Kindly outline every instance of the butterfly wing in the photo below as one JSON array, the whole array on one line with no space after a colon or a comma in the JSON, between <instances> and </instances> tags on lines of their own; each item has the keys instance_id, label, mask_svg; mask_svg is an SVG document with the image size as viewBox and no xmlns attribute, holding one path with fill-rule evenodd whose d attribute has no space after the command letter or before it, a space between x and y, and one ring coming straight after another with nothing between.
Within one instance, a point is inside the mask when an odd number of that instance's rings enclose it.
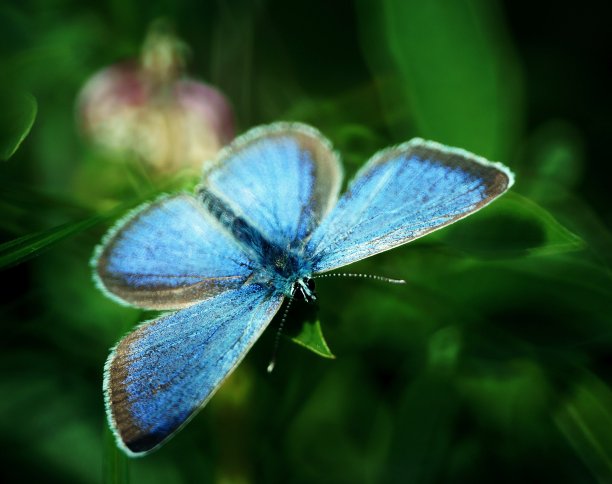
<instances>
[{"instance_id":1,"label":"butterfly wing","mask_svg":"<svg viewBox=\"0 0 612 484\"><path fill-rule=\"evenodd\" d=\"M505 192L513 184L513 175L506 167L498 163L493 163L465 151L418 139L378 153L360 171L334 209L313 234L306 249L311 258L313 272L322 272L343 266L408 242L456 221L480 209Z\"/></svg>"},{"instance_id":2,"label":"butterfly wing","mask_svg":"<svg viewBox=\"0 0 612 484\"><path fill-rule=\"evenodd\" d=\"M251 262L215 219L210 216L196 199L187 195L161 198L137 209L122 220L111 230L97 250L93 258L94 276L98 285L112 297L120 302L152 309L177 309L232 288L239 287L251 273Z\"/></svg>"},{"instance_id":3,"label":"butterfly wing","mask_svg":"<svg viewBox=\"0 0 612 484\"><path fill-rule=\"evenodd\" d=\"M336 203L342 176L341 166L328 141L316 129L296 123L277 123L265 127L255 128L237 139L219 155L218 160L204 174L204 189L221 199L229 206L234 215L244 220L270 242L282 247L290 247L302 244L305 239L320 222L324 216Z\"/></svg>"},{"instance_id":4,"label":"butterfly wing","mask_svg":"<svg viewBox=\"0 0 612 484\"><path fill-rule=\"evenodd\" d=\"M117 438L118 444L131 456L143 455L159 446L190 419L211 397L225 379L239 363L281 306L283 297L258 284L251 284L236 290L230 290L182 310L142 324L120 341L109 356L105 369L104 388L109 422Z\"/></svg>"}]
</instances>

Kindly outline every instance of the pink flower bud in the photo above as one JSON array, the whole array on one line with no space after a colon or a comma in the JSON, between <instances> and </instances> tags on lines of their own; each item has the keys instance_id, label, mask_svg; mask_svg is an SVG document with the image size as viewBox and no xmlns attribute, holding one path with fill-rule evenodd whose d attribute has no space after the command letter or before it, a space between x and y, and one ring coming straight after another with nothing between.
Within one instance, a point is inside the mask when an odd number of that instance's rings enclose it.
<instances>
[{"instance_id":1,"label":"pink flower bud","mask_svg":"<svg viewBox=\"0 0 612 484\"><path fill-rule=\"evenodd\" d=\"M232 110L227 100L220 91L204 83L182 76L184 46L171 35L154 27L145 42L140 63L133 61L122 62L103 69L92 76L86 83L79 94L78 105L79 122L85 136L97 144L114 152L134 154L159 172L175 171L182 168L201 169L202 163L214 157L217 151L234 137L234 123Z\"/></svg>"}]
</instances>

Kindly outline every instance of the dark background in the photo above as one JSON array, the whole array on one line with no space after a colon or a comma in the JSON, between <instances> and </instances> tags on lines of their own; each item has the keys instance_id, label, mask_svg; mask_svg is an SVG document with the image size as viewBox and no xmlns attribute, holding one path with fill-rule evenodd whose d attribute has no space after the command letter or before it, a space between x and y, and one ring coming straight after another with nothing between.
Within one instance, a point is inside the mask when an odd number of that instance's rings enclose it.
<instances>
[{"instance_id":1,"label":"dark background","mask_svg":"<svg viewBox=\"0 0 612 484\"><path fill-rule=\"evenodd\" d=\"M609 146L612 108L612 47L609 2L494 2L489 0L283 2L89 2L68 0L5 2L0 6L0 87L3 106L26 106L18 115L4 108L0 126L8 134L27 116L27 92L37 100L38 111L29 135L9 161L0 161L0 471L11 482L612 482L612 392L610 386L612 213L610 209ZM323 359L284 338L276 368L271 376L265 370L273 348L274 329L267 332L207 407L157 454L130 461L116 450L106 424L101 390L102 368L109 349L135 323L151 316L107 300L92 284L89 260L93 249L124 205L153 198L157 192L194 187L199 170L159 180L131 159L111 159L80 136L75 116L75 100L81 86L98 69L138 54L151 21L164 16L192 49L188 64L190 74L220 88L234 105L239 131L275 120L301 120L317 127L330 138L343 157L347 179L377 150L419 135L503 161L517 173L513 190L486 210L415 243L354 265L349 270L407 279L404 287L353 279L330 279L318 283L318 317L336 360ZM298 331L308 309L299 306L290 316L289 331Z\"/></svg>"}]
</instances>

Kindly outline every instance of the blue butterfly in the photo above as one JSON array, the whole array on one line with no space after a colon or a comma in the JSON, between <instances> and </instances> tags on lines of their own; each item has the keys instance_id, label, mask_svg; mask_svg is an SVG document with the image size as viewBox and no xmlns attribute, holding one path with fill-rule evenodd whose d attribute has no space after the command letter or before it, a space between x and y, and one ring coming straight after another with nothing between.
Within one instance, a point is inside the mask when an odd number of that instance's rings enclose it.
<instances>
[{"instance_id":1,"label":"blue butterfly","mask_svg":"<svg viewBox=\"0 0 612 484\"><path fill-rule=\"evenodd\" d=\"M222 151L215 162L205 168L203 182L193 195L165 196L130 213L109 231L93 257L96 283L108 296L122 303L148 309L175 311L141 324L114 347L105 365L104 390L108 419L120 447L130 456L141 456L159 447L203 407L263 332L288 296L310 301L317 299L312 277L393 248L452 223L480 209L505 192L513 183L513 174L502 164L490 162L465 151L418 139L378 152L360 171L338 201L343 168L329 142L316 130L303 124L279 123L250 130Z\"/></svg>"}]
</instances>

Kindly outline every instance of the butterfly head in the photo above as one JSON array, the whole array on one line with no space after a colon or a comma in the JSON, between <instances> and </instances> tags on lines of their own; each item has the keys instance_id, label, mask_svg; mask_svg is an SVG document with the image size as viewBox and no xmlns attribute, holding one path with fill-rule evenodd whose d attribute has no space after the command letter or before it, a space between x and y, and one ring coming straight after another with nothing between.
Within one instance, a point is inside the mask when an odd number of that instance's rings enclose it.
<instances>
[{"instance_id":1,"label":"butterfly head","mask_svg":"<svg viewBox=\"0 0 612 484\"><path fill-rule=\"evenodd\" d=\"M296 299L304 301L308 303L314 303L316 300L316 296L315 283L313 279L308 277L301 277L295 281L291 287L290 296Z\"/></svg>"}]
</instances>

